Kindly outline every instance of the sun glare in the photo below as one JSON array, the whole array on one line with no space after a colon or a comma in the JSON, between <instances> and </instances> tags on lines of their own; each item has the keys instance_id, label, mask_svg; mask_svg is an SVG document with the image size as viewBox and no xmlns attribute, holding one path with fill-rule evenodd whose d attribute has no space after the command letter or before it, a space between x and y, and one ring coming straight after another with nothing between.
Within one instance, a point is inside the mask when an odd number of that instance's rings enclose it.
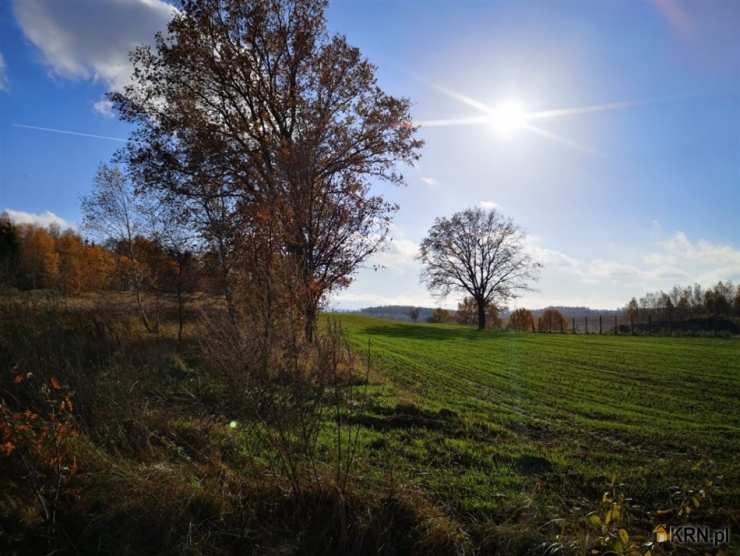
<instances>
[{"instance_id":1,"label":"sun glare","mask_svg":"<svg viewBox=\"0 0 740 556\"><path fill-rule=\"evenodd\" d=\"M527 120L527 113L522 103L515 100L509 100L496 105L493 110L490 120L492 125L496 131L504 135L510 135L526 126Z\"/></svg>"}]
</instances>

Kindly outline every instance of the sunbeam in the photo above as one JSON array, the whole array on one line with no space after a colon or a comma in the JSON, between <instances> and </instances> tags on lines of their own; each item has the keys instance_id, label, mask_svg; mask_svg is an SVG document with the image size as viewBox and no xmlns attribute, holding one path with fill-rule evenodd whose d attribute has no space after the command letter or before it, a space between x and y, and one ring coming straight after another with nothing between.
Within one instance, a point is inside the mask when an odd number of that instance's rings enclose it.
<instances>
[{"instance_id":1,"label":"sunbeam","mask_svg":"<svg viewBox=\"0 0 740 556\"><path fill-rule=\"evenodd\" d=\"M469 96L432 83L433 88L454 99L483 113L482 115L456 118L424 120L415 123L422 127L436 127L486 125L491 125L500 135L508 137L520 130L527 130L558 143L591 154L601 154L596 151L549 131L533 125L529 122L575 116L586 114L612 111L630 108L656 102L652 100L621 101L577 107L559 108L537 111L527 111L522 103L515 99L510 99L493 106L488 105Z\"/></svg>"},{"instance_id":2,"label":"sunbeam","mask_svg":"<svg viewBox=\"0 0 740 556\"><path fill-rule=\"evenodd\" d=\"M490 122L490 116L480 116L476 117L456 118L448 119L424 120L415 122L415 124L424 127L436 127L459 126L478 125Z\"/></svg>"},{"instance_id":3,"label":"sunbeam","mask_svg":"<svg viewBox=\"0 0 740 556\"><path fill-rule=\"evenodd\" d=\"M433 87L444 94L465 104L486 113L491 113L491 108L486 104L461 93L455 91L438 85L432 84Z\"/></svg>"},{"instance_id":4,"label":"sunbeam","mask_svg":"<svg viewBox=\"0 0 740 556\"><path fill-rule=\"evenodd\" d=\"M602 156L602 153L579 144L562 136L536 126L527 123L526 129L541 136L565 146L589 154Z\"/></svg>"},{"instance_id":5,"label":"sunbeam","mask_svg":"<svg viewBox=\"0 0 740 556\"><path fill-rule=\"evenodd\" d=\"M529 120L534 120L555 118L567 116L572 116L591 113L611 111L643 105L650 103L652 101L625 101L621 102L616 102L587 106L548 110L529 113L527 116Z\"/></svg>"}]
</instances>

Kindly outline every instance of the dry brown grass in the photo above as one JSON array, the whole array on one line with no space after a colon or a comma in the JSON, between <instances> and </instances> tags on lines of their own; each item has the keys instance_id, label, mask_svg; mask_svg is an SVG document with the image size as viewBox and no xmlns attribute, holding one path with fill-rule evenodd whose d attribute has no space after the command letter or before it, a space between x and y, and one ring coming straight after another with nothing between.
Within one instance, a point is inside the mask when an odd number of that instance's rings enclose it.
<instances>
[{"instance_id":1,"label":"dry brown grass","mask_svg":"<svg viewBox=\"0 0 740 556\"><path fill-rule=\"evenodd\" d=\"M335 461L314 443L298 449L294 441L302 434L300 418L288 444L263 443L266 428L278 426L278 421L258 420L250 408L233 404L234 386L225 373L215 372L214 357L203 352L202 328L197 327L196 309L217 319L223 305L205 295L195 299L182 346L175 341L176 326L167 320L157 336L146 333L138 320L131 295L87 295L72 299L37 292L25 295L4 295L0 301L0 401L15 411L42 411L43 389L52 376L73 392L75 437L64 447L75 472L65 472L59 484L60 504L53 535L16 459L0 455L0 554L223 554L246 553L273 554L458 554L468 545L461 530L417 493L358 482L346 482L338 489ZM281 449L296 450L304 465L312 468L312 479L293 489L278 461ZM326 376L319 394L325 395L336 380L348 381L347 367L334 364L335 374ZM328 367L337 345L315 354L317 359L301 372ZM235 364L250 357L249 351L232 350L230 357L221 344L222 363ZM30 375L29 381L15 385L10 368ZM323 405L312 428L328 416ZM274 401L278 411L291 409ZM43 467L41 473L52 474L51 467ZM278 401L282 390L271 391Z\"/></svg>"}]
</instances>

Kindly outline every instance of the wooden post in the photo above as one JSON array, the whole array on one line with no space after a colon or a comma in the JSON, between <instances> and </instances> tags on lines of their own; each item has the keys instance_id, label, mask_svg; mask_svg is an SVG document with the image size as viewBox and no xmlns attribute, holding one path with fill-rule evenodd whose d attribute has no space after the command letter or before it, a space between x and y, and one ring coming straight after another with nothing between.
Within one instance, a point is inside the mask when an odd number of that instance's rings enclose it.
<instances>
[{"instance_id":1,"label":"wooden post","mask_svg":"<svg viewBox=\"0 0 740 556\"><path fill-rule=\"evenodd\" d=\"M618 315L615 314L614 319L614 327L615 335L617 335L619 334L618 321Z\"/></svg>"},{"instance_id":2,"label":"wooden post","mask_svg":"<svg viewBox=\"0 0 740 556\"><path fill-rule=\"evenodd\" d=\"M585 334L588 334L588 317L586 316L584 317L585 321Z\"/></svg>"},{"instance_id":3,"label":"wooden post","mask_svg":"<svg viewBox=\"0 0 740 556\"><path fill-rule=\"evenodd\" d=\"M648 316L648 335L651 335L652 333L652 316L650 313Z\"/></svg>"},{"instance_id":4,"label":"wooden post","mask_svg":"<svg viewBox=\"0 0 740 556\"><path fill-rule=\"evenodd\" d=\"M574 334L578 333L576 331L575 318L576 317L572 317L572 333Z\"/></svg>"},{"instance_id":5,"label":"wooden post","mask_svg":"<svg viewBox=\"0 0 740 556\"><path fill-rule=\"evenodd\" d=\"M603 331L602 319L602 315L599 315L599 335L601 335Z\"/></svg>"},{"instance_id":6,"label":"wooden post","mask_svg":"<svg viewBox=\"0 0 740 556\"><path fill-rule=\"evenodd\" d=\"M564 332L564 319L561 318L560 321L560 333L563 334Z\"/></svg>"}]
</instances>

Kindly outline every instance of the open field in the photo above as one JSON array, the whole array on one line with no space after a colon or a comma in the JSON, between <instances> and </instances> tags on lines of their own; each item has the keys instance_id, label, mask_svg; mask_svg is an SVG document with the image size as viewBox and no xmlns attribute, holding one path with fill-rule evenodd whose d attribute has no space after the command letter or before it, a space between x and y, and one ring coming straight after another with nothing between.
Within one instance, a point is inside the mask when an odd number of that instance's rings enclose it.
<instances>
[{"instance_id":1,"label":"open field","mask_svg":"<svg viewBox=\"0 0 740 556\"><path fill-rule=\"evenodd\" d=\"M168 307L158 336L144 331L130 296L70 299L30 296L5 299L0 309L0 430L11 443L0 445L0 553L141 554L582 554L587 547L610 555L621 529L637 547L649 540L655 525L690 522L732 528L736 544L740 518L740 356L740 339L629 337L481 332L456 325L415 325L347 314L323 317L339 321L356 356L353 401L339 411L359 440L347 489L335 488L337 416L330 404L322 413L314 465L317 481L306 480L300 492L293 492L279 463L280 445L265 443L265 423L254 422L245 397L213 364L203 342L216 339L205 315L224 311L207 299L196 299L180 345ZM53 530L39 500L55 500ZM606 512L617 504L622 514L606 527ZM249 380L242 368L237 381Z\"/></svg>"},{"instance_id":2,"label":"open field","mask_svg":"<svg viewBox=\"0 0 740 556\"><path fill-rule=\"evenodd\" d=\"M368 457L380 467L402 469L409 480L462 522L535 506L541 511L538 527L551 520L595 511L613 476L638 507L633 524L638 529L678 519L675 501L692 489L697 492L712 480L713 510L703 518L737 525L740 514L740 340L731 339L484 333L454 325L407 324L352 315L339 318L357 349L366 349L370 339L373 364L380 374L374 407L365 416Z\"/></svg>"}]
</instances>

